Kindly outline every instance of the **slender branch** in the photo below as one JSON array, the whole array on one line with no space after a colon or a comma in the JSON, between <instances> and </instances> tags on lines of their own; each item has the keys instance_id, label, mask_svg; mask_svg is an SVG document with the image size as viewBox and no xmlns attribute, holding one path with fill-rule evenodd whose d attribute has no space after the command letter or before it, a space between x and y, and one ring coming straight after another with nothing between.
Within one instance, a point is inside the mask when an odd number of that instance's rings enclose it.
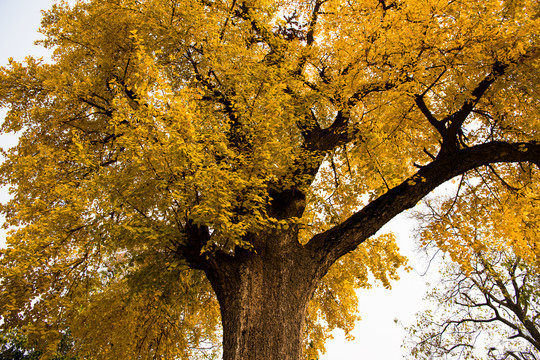
<instances>
[{"instance_id":1,"label":"slender branch","mask_svg":"<svg viewBox=\"0 0 540 360\"><path fill-rule=\"evenodd\" d=\"M112 117L113 113L114 112L110 109L108 109L88 99L81 97L80 96L79 100L84 103L96 109L100 110L100 112L110 118Z\"/></svg>"},{"instance_id":2,"label":"slender branch","mask_svg":"<svg viewBox=\"0 0 540 360\"><path fill-rule=\"evenodd\" d=\"M269 46L270 50L263 61L267 64L278 64L283 59L285 47L284 44L283 39L265 27L264 25L257 21L253 13L253 9L244 2L239 4L234 12L238 17L250 23L254 32L261 37L264 42Z\"/></svg>"},{"instance_id":3,"label":"slender branch","mask_svg":"<svg viewBox=\"0 0 540 360\"><path fill-rule=\"evenodd\" d=\"M418 107L423 114L431 125L434 126L441 136L442 137L444 138L446 133L446 129L443 122L437 119L432 113L427 106L424 100L424 96L422 95L416 95L415 100L416 103Z\"/></svg>"},{"instance_id":4,"label":"slender branch","mask_svg":"<svg viewBox=\"0 0 540 360\"><path fill-rule=\"evenodd\" d=\"M233 0L229 12L229 14L226 19L220 32L220 40L223 40L227 26L231 16L230 16L236 4L237 0Z\"/></svg>"},{"instance_id":5,"label":"slender branch","mask_svg":"<svg viewBox=\"0 0 540 360\"><path fill-rule=\"evenodd\" d=\"M511 185L506 181L502 178L502 177L496 170L493 166L489 165L488 167L491 171L503 185L511 191L519 191L520 189Z\"/></svg>"}]
</instances>

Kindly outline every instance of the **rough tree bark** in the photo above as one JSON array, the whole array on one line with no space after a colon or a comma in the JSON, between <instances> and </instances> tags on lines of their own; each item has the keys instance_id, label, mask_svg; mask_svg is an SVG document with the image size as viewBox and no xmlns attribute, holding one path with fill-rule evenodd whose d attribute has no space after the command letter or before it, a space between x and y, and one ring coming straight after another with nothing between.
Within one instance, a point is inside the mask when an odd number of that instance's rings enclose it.
<instances>
[{"instance_id":1,"label":"rough tree bark","mask_svg":"<svg viewBox=\"0 0 540 360\"><path fill-rule=\"evenodd\" d=\"M269 246L258 248L256 253L246 251L239 261L215 264L212 269L207 269L206 272L215 291L221 308L223 331L223 358L229 360L251 359L256 360L277 359L296 360L301 358L303 347L303 332L307 306L316 286L314 275L316 267L314 262L296 240L295 232L268 235L273 241L264 242Z\"/></svg>"}]
</instances>

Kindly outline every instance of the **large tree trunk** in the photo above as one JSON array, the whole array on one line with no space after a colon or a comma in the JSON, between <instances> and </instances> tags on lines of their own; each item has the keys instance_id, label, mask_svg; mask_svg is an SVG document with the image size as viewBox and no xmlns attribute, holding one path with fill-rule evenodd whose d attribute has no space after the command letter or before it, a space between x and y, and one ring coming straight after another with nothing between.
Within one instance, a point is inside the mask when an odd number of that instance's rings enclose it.
<instances>
[{"instance_id":1,"label":"large tree trunk","mask_svg":"<svg viewBox=\"0 0 540 360\"><path fill-rule=\"evenodd\" d=\"M313 262L301 245L297 243L296 234L274 234L272 239L267 238L257 243L265 245L254 250L248 250L227 262L219 261L205 271L215 291L221 308L223 331L223 360L298 360L302 358L303 344L303 332L307 305L316 285Z\"/></svg>"}]
</instances>

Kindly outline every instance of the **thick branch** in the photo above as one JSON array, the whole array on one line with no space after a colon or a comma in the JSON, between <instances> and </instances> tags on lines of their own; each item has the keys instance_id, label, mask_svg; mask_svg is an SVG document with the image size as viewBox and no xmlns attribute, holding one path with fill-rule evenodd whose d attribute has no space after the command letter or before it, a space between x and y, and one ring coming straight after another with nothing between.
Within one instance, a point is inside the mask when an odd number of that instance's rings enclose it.
<instances>
[{"instance_id":1,"label":"thick branch","mask_svg":"<svg viewBox=\"0 0 540 360\"><path fill-rule=\"evenodd\" d=\"M325 232L314 236L306 246L312 253L316 260L323 264L322 271L326 271L332 263L342 256L353 250L360 244L375 233L385 224L397 215L413 206L436 187L456 176L481 166L501 162L532 162L540 167L540 142L519 143L492 142L460 150L450 156L440 156L430 164L421 168L417 173L386 193L340 224Z\"/></svg>"},{"instance_id":2,"label":"thick branch","mask_svg":"<svg viewBox=\"0 0 540 360\"><path fill-rule=\"evenodd\" d=\"M304 146L308 151L330 151L353 140L353 132L348 126L348 112L344 110L338 111L338 113L332 125L324 129L318 126L314 127L308 132L303 133L305 141Z\"/></svg>"},{"instance_id":3,"label":"thick branch","mask_svg":"<svg viewBox=\"0 0 540 360\"><path fill-rule=\"evenodd\" d=\"M384 11L386 11L393 8L397 8L398 5L397 2L395 2L388 4L383 0L378 0L379 4L381 4Z\"/></svg>"},{"instance_id":4,"label":"thick branch","mask_svg":"<svg viewBox=\"0 0 540 360\"><path fill-rule=\"evenodd\" d=\"M306 37L307 41L307 45L310 46L314 43L314 33L316 25L318 20L318 16L320 11L321 6L327 1L324 0L317 0L315 3L312 13L311 20L309 24L307 35Z\"/></svg>"},{"instance_id":5,"label":"thick branch","mask_svg":"<svg viewBox=\"0 0 540 360\"><path fill-rule=\"evenodd\" d=\"M447 126L450 137L457 134L463 123L472 111L478 102L488 89L495 81L499 77L504 74L505 71L508 67L508 65L497 62L493 67L492 73L486 76L471 93L471 97L466 101L460 109L442 121L449 124Z\"/></svg>"},{"instance_id":6,"label":"thick branch","mask_svg":"<svg viewBox=\"0 0 540 360\"><path fill-rule=\"evenodd\" d=\"M310 126L308 127L298 124L301 130L305 140L305 147L312 151L330 151L353 140L354 136L354 132L348 126L350 118L350 109L356 105L361 99L373 92L379 92L391 89L397 85L392 82L386 82L380 83L376 82L367 84L361 87L350 97L345 102L345 108L339 110L333 123L327 128L323 129L318 125L317 120L309 122Z\"/></svg>"},{"instance_id":7,"label":"thick branch","mask_svg":"<svg viewBox=\"0 0 540 360\"><path fill-rule=\"evenodd\" d=\"M292 176L292 183L285 186L280 182L281 178L276 183L269 184L268 192L272 199L271 207L267 211L272 216L278 218L298 217L302 214L305 208L305 194L302 189L312 183L315 178L320 167L324 160L327 153L352 141L355 135L355 131L348 126L348 114L344 111L339 111L331 126L323 129L319 124L313 112L304 116L298 116L301 120L296 123L304 138L302 146L295 160L291 170Z\"/></svg>"},{"instance_id":8,"label":"thick branch","mask_svg":"<svg viewBox=\"0 0 540 360\"><path fill-rule=\"evenodd\" d=\"M347 101L347 106L351 107L355 106L359 101L368 95L375 92L380 92L392 89L397 86L398 82L388 81L380 82L370 83L363 86L358 89ZM409 80L405 80L399 83L404 83Z\"/></svg>"},{"instance_id":9,"label":"thick branch","mask_svg":"<svg viewBox=\"0 0 540 360\"><path fill-rule=\"evenodd\" d=\"M477 104L497 78L504 74L509 65L497 62L493 66L492 72L483 79L470 94L470 98L464 102L460 109L440 120L438 120L428 108L424 100L425 93L421 95L416 95L415 100L416 104L420 110L432 126L434 126L441 136L442 140L441 154L454 152L458 150L463 143L462 136L462 125L474 109Z\"/></svg>"},{"instance_id":10,"label":"thick branch","mask_svg":"<svg viewBox=\"0 0 540 360\"><path fill-rule=\"evenodd\" d=\"M226 115L230 122L230 129L227 135L230 144L240 150L250 150L248 137L243 133L238 112L235 109L232 98L234 97L235 93L233 89L229 90L229 94L219 89L220 83L215 74L212 70L208 70L208 74L212 74L217 81L217 85L211 82L209 75L205 77L198 67L198 63L193 59L191 51L185 55L186 58L191 64L193 68L196 80L206 87L206 93L202 98L202 100L215 102L222 105L224 114Z\"/></svg>"}]
</instances>

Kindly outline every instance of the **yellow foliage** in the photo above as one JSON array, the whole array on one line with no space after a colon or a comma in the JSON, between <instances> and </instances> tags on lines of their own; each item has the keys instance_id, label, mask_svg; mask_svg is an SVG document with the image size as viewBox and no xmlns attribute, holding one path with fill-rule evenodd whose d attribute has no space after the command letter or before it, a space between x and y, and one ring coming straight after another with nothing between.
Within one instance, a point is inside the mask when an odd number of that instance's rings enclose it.
<instances>
[{"instance_id":1,"label":"yellow foliage","mask_svg":"<svg viewBox=\"0 0 540 360\"><path fill-rule=\"evenodd\" d=\"M432 180L414 173L444 153L448 140L443 134L459 122L449 115L471 108L455 133L456 151L491 142L525 142L519 149L523 157L540 138L538 4L535 0L508 1L378 0L249 1L221 0L87 0L70 5L62 0L46 12L41 27L46 39L40 43L54 50L52 63L32 58L0 67L0 105L10 108L0 131L20 133L18 145L1 153L7 159L0 167L0 185L8 186L14 198L0 208L11 232L0 254L0 314L5 328L18 328L46 344L50 357L62 331L71 329L78 352L98 358L166 358L195 356L192 348L206 342L214 344L219 333L218 304L205 278L179 252L190 241L188 229L205 229L204 244L195 250L196 255L208 260L217 254L232 256L245 250L257 253L257 239L271 239L270 233L290 234L300 249L316 236L334 228L402 184L424 189ZM536 170L529 170L529 179L502 165L497 170L522 186L517 193L499 188L471 186L460 201L445 203L448 213L425 230L425 241L434 241L466 267L469 254L504 238L521 257L538 262L537 228L539 213ZM306 357L315 358L334 327L349 332L357 319L355 290L378 280L387 288L406 261L399 253L393 235L383 235L347 249L319 285L308 311ZM388 219L392 209L374 213L371 220ZM478 96L478 84L489 83L484 92ZM497 237L488 234L496 223ZM280 208L280 200L291 202Z\"/></svg>"},{"instance_id":2,"label":"yellow foliage","mask_svg":"<svg viewBox=\"0 0 540 360\"><path fill-rule=\"evenodd\" d=\"M538 268L540 256L539 231L540 210L538 173L529 167L500 166L496 168L490 168L462 180L459 197L447 199L439 204L429 203L431 213L424 218L426 224L422 232L422 240L425 245L434 244L449 255L453 261L459 264L466 273L471 271L481 253L511 249L512 254L521 259L533 268Z\"/></svg>"}]
</instances>

